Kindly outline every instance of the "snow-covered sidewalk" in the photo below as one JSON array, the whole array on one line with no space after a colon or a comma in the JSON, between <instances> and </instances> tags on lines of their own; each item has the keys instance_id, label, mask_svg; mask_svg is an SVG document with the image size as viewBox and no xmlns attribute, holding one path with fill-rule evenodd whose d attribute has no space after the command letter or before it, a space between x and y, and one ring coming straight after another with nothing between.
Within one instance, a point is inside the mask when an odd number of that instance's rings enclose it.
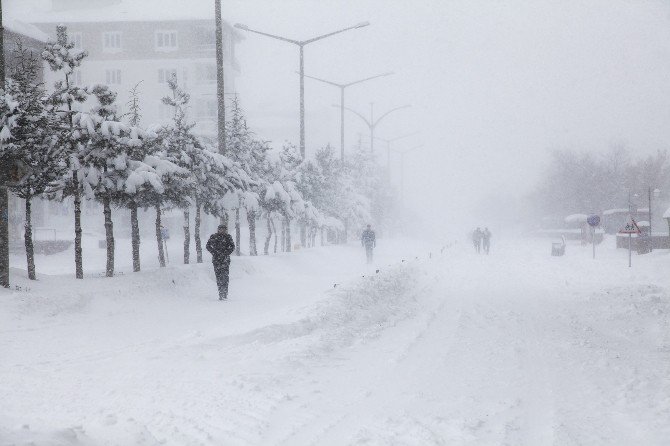
<instances>
[{"instance_id":1,"label":"snow-covered sidewalk","mask_svg":"<svg viewBox=\"0 0 670 446\"><path fill-rule=\"evenodd\" d=\"M123 444L166 445L453 444L570 444L663 445L670 436L670 279L664 279L670 260L666 251L634 258L634 269L626 268L625 252L603 247L594 262L587 247L569 246L565 257L550 257L546 243L523 241L495 247L491 256L478 256L461 244L428 258L429 247L410 243L380 244L379 264L367 268L357 247L327 247L278 256L234 259L230 302L215 302L211 265L178 266L108 279L94 278L82 282L61 276L44 277L28 291L0 292L0 444L76 445Z\"/></svg>"}]
</instances>

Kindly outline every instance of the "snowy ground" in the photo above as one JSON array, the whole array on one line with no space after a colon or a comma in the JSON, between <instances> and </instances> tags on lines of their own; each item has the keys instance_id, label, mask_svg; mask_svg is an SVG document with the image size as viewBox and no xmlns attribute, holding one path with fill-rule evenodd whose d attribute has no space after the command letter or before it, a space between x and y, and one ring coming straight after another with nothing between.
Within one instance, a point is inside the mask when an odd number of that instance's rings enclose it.
<instances>
[{"instance_id":1,"label":"snowy ground","mask_svg":"<svg viewBox=\"0 0 670 446\"><path fill-rule=\"evenodd\" d=\"M177 266L107 279L95 277L80 282L63 275L44 276L27 291L0 291L0 444L73 445L384 445L389 444L434 445L667 445L670 434L670 256L665 250L633 258L633 269L627 269L626 251L600 246L597 260L590 259L590 248L570 245L565 257L549 257L549 240L500 243L489 256L476 256L467 244L459 243L440 254L438 249L408 242L380 243L377 266L362 265L363 253L355 246L318 248L286 255L233 259L231 301L218 303L210 264Z\"/></svg>"}]
</instances>

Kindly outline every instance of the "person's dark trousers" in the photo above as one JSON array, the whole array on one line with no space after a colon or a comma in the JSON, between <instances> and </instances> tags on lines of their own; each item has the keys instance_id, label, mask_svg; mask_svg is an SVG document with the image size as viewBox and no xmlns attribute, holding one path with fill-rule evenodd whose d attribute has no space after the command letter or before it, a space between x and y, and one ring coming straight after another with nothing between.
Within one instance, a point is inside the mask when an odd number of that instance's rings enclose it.
<instances>
[{"instance_id":1,"label":"person's dark trousers","mask_svg":"<svg viewBox=\"0 0 670 446\"><path fill-rule=\"evenodd\" d=\"M372 263L373 261L373 247L371 246L366 246L367 263Z\"/></svg>"},{"instance_id":2,"label":"person's dark trousers","mask_svg":"<svg viewBox=\"0 0 670 446\"><path fill-rule=\"evenodd\" d=\"M228 294L229 276L229 272L230 260L222 262L213 264L219 293L219 297L221 300L226 299Z\"/></svg>"}]
</instances>

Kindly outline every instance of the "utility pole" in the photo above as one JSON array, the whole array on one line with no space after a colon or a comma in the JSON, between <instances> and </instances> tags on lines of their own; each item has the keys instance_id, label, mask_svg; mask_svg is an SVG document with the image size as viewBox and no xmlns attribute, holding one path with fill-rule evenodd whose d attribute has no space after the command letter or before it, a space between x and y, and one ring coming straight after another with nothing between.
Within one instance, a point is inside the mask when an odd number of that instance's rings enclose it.
<instances>
[{"instance_id":1,"label":"utility pole","mask_svg":"<svg viewBox=\"0 0 670 446\"><path fill-rule=\"evenodd\" d=\"M649 246L650 252L653 251L653 242L652 221L652 201L651 197L652 193L650 185L648 188L648 203L649 209L648 207L649 225Z\"/></svg>"},{"instance_id":2,"label":"utility pole","mask_svg":"<svg viewBox=\"0 0 670 446\"><path fill-rule=\"evenodd\" d=\"M9 287L9 200L8 191L6 183L9 176L9 166L3 165L0 169L4 170L0 174L0 286L7 288ZM0 49L1 53L0 62L0 81L3 93L5 89L5 69L4 36L4 29L2 17L2 2L0 1Z\"/></svg>"},{"instance_id":3,"label":"utility pole","mask_svg":"<svg viewBox=\"0 0 670 446\"><path fill-rule=\"evenodd\" d=\"M411 107L411 105L406 105L394 108L388 111L381 116L375 120L374 115L373 105L371 102L370 107L370 120L363 115L352 109L347 107L342 107L345 109L353 113L362 119L368 127L370 132L371 152L374 152L374 132L377 125L387 116L395 111L402 109Z\"/></svg>"},{"instance_id":4,"label":"utility pole","mask_svg":"<svg viewBox=\"0 0 670 446\"><path fill-rule=\"evenodd\" d=\"M223 30L221 6L221 0L214 0L215 4L216 37L216 52L217 74L217 90L218 112L217 122L218 132L218 139L219 151L222 155L226 153L226 141L225 118L225 99L224 76L223 47Z\"/></svg>"},{"instance_id":5,"label":"utility pole","mask_svg":"<svg viewBox=\"0 0 670 446\"><path fill-rule=\"evenodd\" d=\"M344 120L345 100L345 89L350 86L354 85L377 78L395 74L392 72L385 73L351 82L343 84L330 81L311 76L305 75L303 76L305 77L319 81L340 88L340 116L341 122L340 128L341 150L341 161L344 162L345 132Z\"/></svg>"},{"instance_id":6,"label":"utility pole","mask_svg":"<svg viewBox=\"0 0 670 446\"><path fill-rule=\"evenodd\" d=\"M279 36L251 29L247 26L239 23L235 24L235 28L269 37L299 46L299 52L300 62L299 66L300 82L300 150L303 161L305 158L305 125L304 92L304 48L306 45L333 35L341 33L350 30L369 26L370 23L366 21L355 25L306 40L300 41Z\"/></svg>"}]
</instances>

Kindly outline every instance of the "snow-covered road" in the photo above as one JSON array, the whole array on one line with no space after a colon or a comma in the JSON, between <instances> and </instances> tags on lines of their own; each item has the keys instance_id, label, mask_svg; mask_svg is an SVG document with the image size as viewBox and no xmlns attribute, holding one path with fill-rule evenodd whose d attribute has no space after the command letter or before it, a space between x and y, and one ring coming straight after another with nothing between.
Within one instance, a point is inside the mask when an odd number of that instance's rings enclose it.
<instances>
[{"instance_id":1,"label":"snow-covered road","mask_svg":"<svg viewBox=\"0 0 670 446\"><path fill-rule=\"evenodd\" d=\"M591 260L589 249L571 245L565 258L551 258L544 242L517 242L496 247L491 256L478 256L460 244L428 258L429 247L399 243L380 248L378 265L370 269L361 265L361 251L353 247L320 248L285 256L235 259L231 302L221 304L210 297L213 281L209 265L171 267L166 270L81 282L58 276L44 278L29 292L13 292L0 302L0 445L33 441L39 445L159 444L174 445L339 445L343 444L568 445L665 445L670 437L670 283L670 256L664 251L636 258L633 270L626 268L625 253L602 247L598 261Z\"/></svg>"}]
</instances>

